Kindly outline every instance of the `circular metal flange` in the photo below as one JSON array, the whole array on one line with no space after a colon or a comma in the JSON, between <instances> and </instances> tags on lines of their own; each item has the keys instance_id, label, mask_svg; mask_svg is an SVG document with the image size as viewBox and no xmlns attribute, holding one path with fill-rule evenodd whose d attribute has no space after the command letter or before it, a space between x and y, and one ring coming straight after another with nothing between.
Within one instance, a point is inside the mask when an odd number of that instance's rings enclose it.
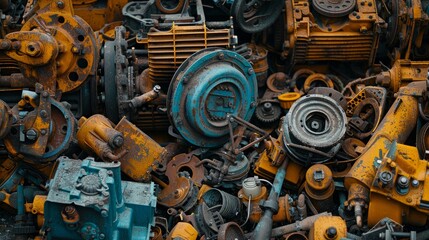
<instances>
[{"instance_id":1,"label":"circular metal flange","mask_svg":"<svg viewBox=\"0 0 429 240\"><path fill-rule=\"evenodd\" d=\"M55 61L57 73L56 80L58 85L58 89L64 92L68 92L77 89L87 80L89 75L95 75L99 58L96 36L90 26L81 17L64 12L49 12L38 13L24 24L21 31L31 31L34 29L48 29L57 42L62 46L60 51ZM30 72L33 67L28 67Z\"/></svg>"},{"instance_id":2,"label":"circular metal flange","mask_svg":"<svg viewBox=\"0 0 429 240\"><path fill-rule=\"evenodd\" d=\"M49 140L46 144L44 154L36 158L30 154L25 154L19 151L23 147L20 145L27 145L26 143L20 141L19 133L19 129L13 126L9 135L4 140L5 146L9 153L26 161L31 162L43 163L52 161L58 159L56 158L66 151L67 151L75 138L75 133L77 126L76 121L72 113L67 106L68 103L59 102L49 97L49 101L51 105L51 114L50 125L46 132L49 136ZM37 113L37 108L33 111L28 113L22 120L22 126L26 129L30 129L32 124Z\"/></svg>"},{"instance_id":3,"label":"circular metal flange","mask_svg":"<svg viewBox=\"0 0 429 240\"><path fill-rule=\"evenodd\" d=\"M339 106L337 102L330 97L318 94L313 94L302 97L293 104L287 115L283 124L284 133L283 137L286 149L298 162L309 164L320 163L328 160L334 156L341 146L340 142L345 134L347 119L344 110Z\"/></svg>"},{"instance_id":4,"label":"circular metal flange","mask_svg":"<svg viewBox=\"0 0 429 240\"><path fill-rule=\"evenodd\" d=\"M324 74L318 73L314 73L307 77L304 83L303 89L305 93L307 93L312 89L316 87L323 87L334 88L334 85L332 80Z\"/></svg>"},{"instance_id":5,"label":"circular metal flange","mask_svg":"<svg viewBox=\"0 0 429 240\"><path fill-rule=\"evenodd\" d=\"M272 25L276 20L281 13L284 5L284 1L278 0L263 1L259 0L234 0L231 9L231 14L234 18L236 22L237 26L245 32L250 33L254 33L259 32Z\"/></svg>"},{"instance_id":6,"label":"circular metal flange","mask_svg":"<svg viewBox=\"0 0 429 240\"><path fill-rule=\"evenodd\" d=\"M227 116L228 114L240 117L247 121L251 118L256 107L257 93L257 83L256 76L250 63L237 53L226 50L218 49L204 49L194 54L185 61L177 70L169 87L167 101L168 114L170 121L177 131L190 143L202 147L217 147L222 145L228 140L229 130Z\"/></svg>"},{"instance_id":7,"label":"circular metal flange","mask_svg":"<svg viewBox=\"0 0 429 240\"><path fill-rule=\"evenodd\" d=\"M313 0L312 3L313 6L316 11L321 14L328 17L341 17L345 16L349 14L353 11L356 4L356 0Z\"/></svg>"}]
</instances>

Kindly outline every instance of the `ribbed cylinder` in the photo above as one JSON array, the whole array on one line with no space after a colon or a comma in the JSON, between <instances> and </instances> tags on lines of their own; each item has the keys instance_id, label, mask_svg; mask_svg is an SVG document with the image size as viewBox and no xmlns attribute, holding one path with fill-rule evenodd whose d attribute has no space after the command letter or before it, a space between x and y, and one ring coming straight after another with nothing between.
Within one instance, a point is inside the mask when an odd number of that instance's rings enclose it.
<instances>
[{"instance_id":1,"label":"ribbed cylinder","mask_svg":"<svg viewBox=\"0 0 429 240\"><path fill-rule=\"evenodd\" d=\"M216 189L210 189L203 195L203 199L209 208L219 206L219 213L220 213L222 217L229 219L236 218L236 216L240 213L241 207L241 201L236 197L223 191Z\"/></svg>"}]
</instances>

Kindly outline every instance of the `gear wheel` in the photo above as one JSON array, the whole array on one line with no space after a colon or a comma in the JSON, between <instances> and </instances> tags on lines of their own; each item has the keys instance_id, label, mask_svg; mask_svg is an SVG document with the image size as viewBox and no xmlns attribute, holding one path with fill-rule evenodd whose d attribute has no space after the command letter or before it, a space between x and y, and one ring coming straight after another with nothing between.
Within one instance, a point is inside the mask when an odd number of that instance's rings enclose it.
<instances>
[{"instance_id":1,"label":"gear wheel","mask_svg":"<svg viewBox=\"0 0 429 240\"><path fill-rule=\"evenodd\" d=\"M280 118L281 114L281 109L279 105L271 102L263 102L258 105L255 112L255 116L260 122L267 123L272 123L276 121Z\"/></svg>"}]
</instances>

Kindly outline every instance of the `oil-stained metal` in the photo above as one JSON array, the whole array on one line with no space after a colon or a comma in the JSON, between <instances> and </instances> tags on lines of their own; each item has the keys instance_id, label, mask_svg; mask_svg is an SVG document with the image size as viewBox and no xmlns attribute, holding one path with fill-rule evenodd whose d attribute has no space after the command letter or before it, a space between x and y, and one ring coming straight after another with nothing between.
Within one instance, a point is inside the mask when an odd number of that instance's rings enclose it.
<instances>
[{"instance_id":1,"label":"oil-stained metal","mask_svg":"<svg viewBox=\"0 0 429 240\"><path fill-rule=\"evenodd\" d=\"M80 86L91 76L95 75L96 68L98 63L98 57L97 44L94 32L88 24L79 17L73 14L72 0L61 0L62 8L54 1L37 1L37 5L38 13L26 21L19 32L14 32L7 35L1 40L2 50L10 57L20 62L25 77L33 79L42 84L51 95L55 94L56 89L65 92L74 90Z\"/></svg>"},{"instance_id":2,"label":"oil-stained metal","mask_svg":"<svg viewBox=\"0 0 429 240\"><path fill-rule=\"evenodd\" d=\"M283 126L283 140L287 150L293 159L304 165L310 165L316 163L324 162L332 158L341 146L341 141L346 131L347 124L345 112L331 97L318 94L312 94L301 98L294 103L286 116Z\"/></svg>"}]
</instances>

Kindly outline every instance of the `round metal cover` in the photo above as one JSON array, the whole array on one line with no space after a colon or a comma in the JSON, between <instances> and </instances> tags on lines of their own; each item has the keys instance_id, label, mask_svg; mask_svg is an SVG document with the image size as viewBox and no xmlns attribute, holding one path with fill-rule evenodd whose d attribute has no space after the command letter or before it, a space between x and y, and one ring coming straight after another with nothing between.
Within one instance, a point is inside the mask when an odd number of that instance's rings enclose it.
<instances>
[{"instance_id":1,"label":"round metal cover","mask_svg":"<svg viewBox=\"0 0 429 240\"><path fill-rule=\"evenodd\" d=\"M205 49L196 53L186 60L177 70L170 85L168 92L167 103L168 113L170 121L183 138L187 140L191 144L202 147L217 147L222 145L228 140L229 132L227 116L228 114L240 117L246 120L250 119L255 109L257 96L257 83L256 76L251 65L240 55L234 52L220 49Z\"/></svg>"},{"instance_id":2,"label":"round metal cover","mask_svg":"<svg viewBox=\"0 0 429 240\"><path fill-rule=\"evenodd\" d=\"M328 17L341 17L345 16L349 14L353 11L356 4L356 0L313 0L312 3L313 6L316 11L321 14Z\"/></svg>"}]
</instances>

